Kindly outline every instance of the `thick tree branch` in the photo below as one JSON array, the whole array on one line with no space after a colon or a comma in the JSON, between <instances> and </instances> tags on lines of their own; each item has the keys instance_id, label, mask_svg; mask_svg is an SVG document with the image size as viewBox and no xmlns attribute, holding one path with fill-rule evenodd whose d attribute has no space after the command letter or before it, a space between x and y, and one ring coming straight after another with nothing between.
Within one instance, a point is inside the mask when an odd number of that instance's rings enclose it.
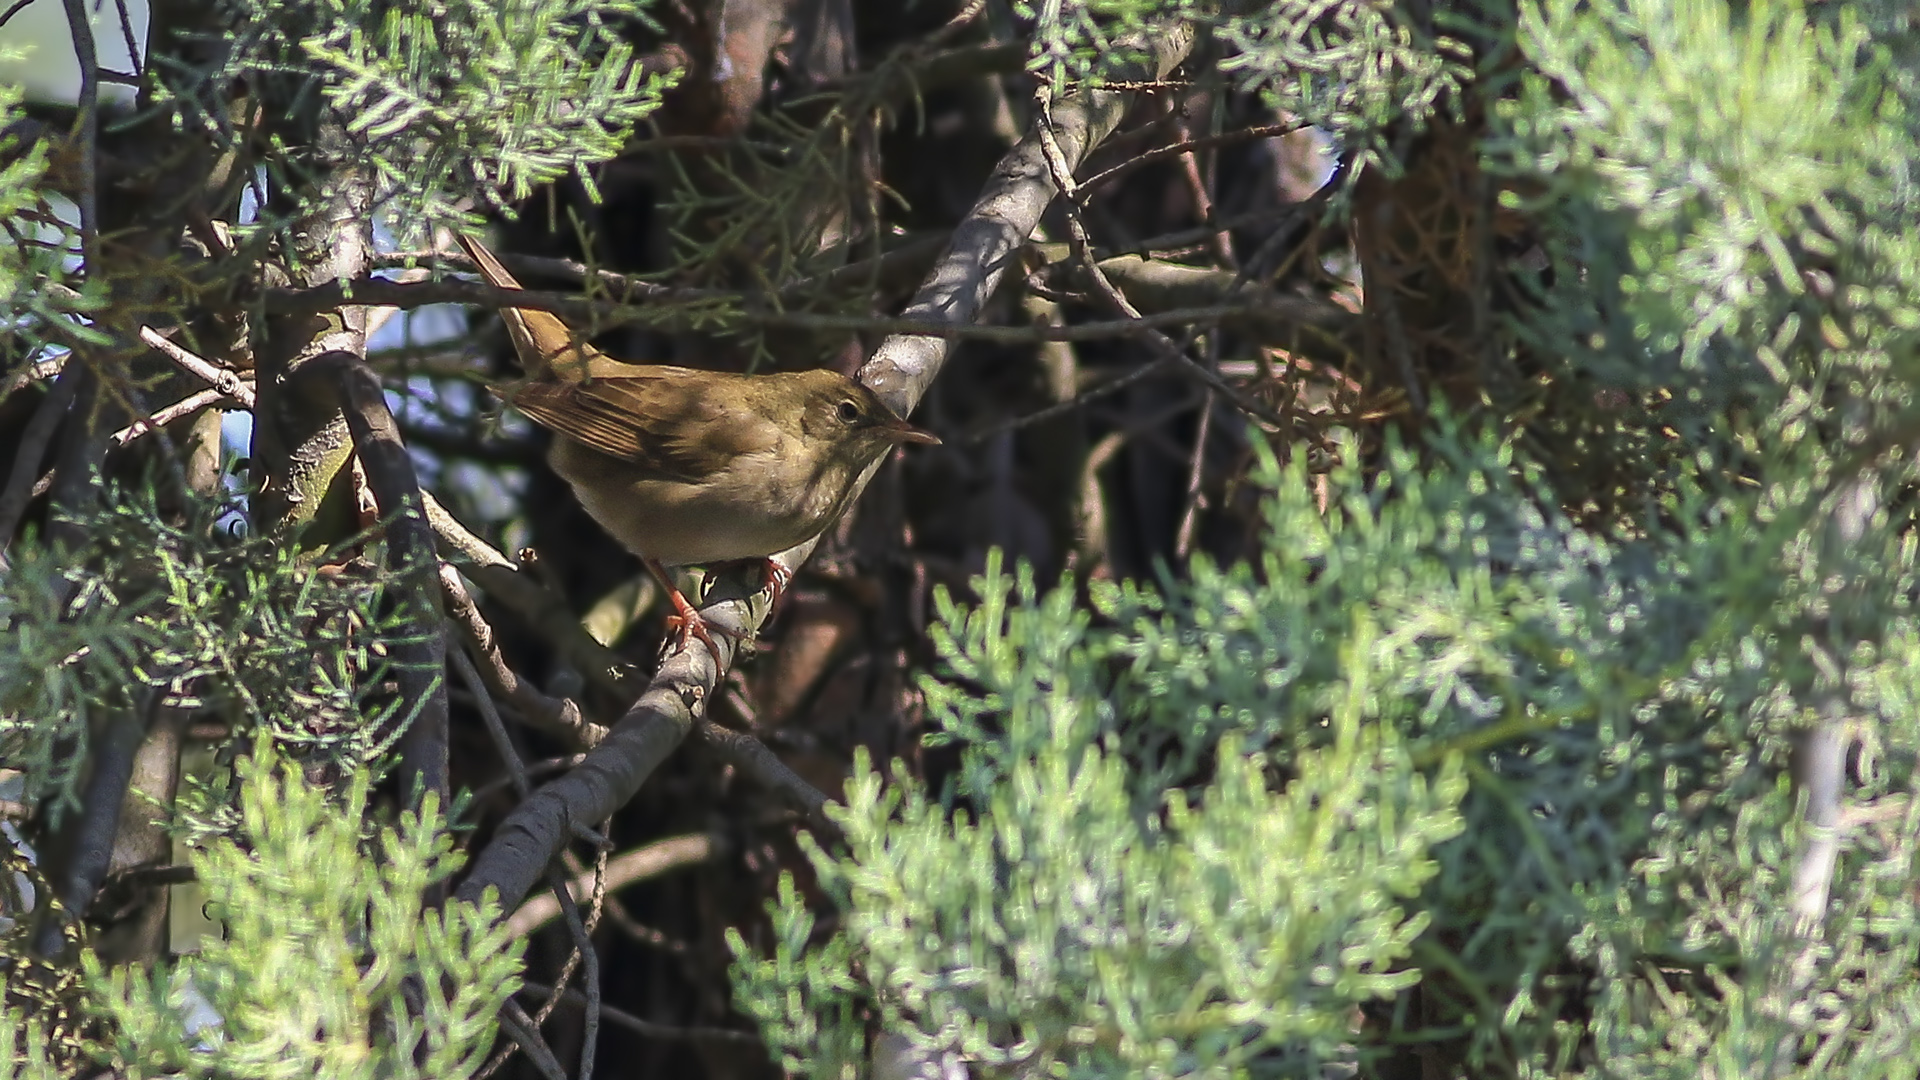
<instances>
[{"instance_id":1,"label":"thick tree branch","mask_svg":"<svg viewBox=\"0 0 1920 1080\"><path fill-rule=\"evenodd\" d=\"M54 435L74 400L76 392L86 373L84 363L76 361L68 364L36 409L16 447L15 455L5 487L0 490L0 569L7 567L5 552L32 497L41 462Z\"/></svg>"},{"instance_id":2,"label":"thick tree branch","mask_svg":"<svg viewBox=\"0 0 1920 1080\"><path fill-rule=\"evenodd\" d=\"M140 705L112 710L89 751L90 771L77 811L68 815L54 841L49 878L60 904L60 909L46 908L34 939L34 949L42 958L60 955L67 940L65 924L84 917L110 868L114 841L140 746L145 739L148 723L161 698L159 692L149 691Z\"/></svg>"},{"instance_id":3,"label":"thick tree branch","mask_svg":"<svg viewBox=\"0 0 1920 1080\"><path fill-rule=\"evenodd\" d=\"M389 568L401 583L408 627L401 640L390 647L400 699L399 714L410 724L400 747L406 797L418 800L433 791L444 808L450 796L447 760L448 712L445 678L446 651L434 539L413 466L387 405L377 376L355 355L337 351L314 359L333 368L349 430L385 524Z\"/></svg>"},{"instance_id":4,"label":"thick tree branch","mask_svg":"<svg viewBox=\"0 0 1920 1080\"><path fill-rule=\"evenodd\" d=\"M430 495L426 497L427 511L447 558L457 561L474 583L522 616L594 684L620 696L630 695L637 684L628 674L632 666L587 633L567 603L465 528ZM776 794L810 819L815 827L832 834L834 827L818 812L827 799L751 735L715 728L720 734L710 738L704 731L712 722L701 720L702 741L741 773ZM553 716L556 700L541 694L516 676L512 692L496 686L495 691L523 710L536 710L543 716ZM598 746L609 729L584 721L576 732L583 749ZM565 706L578 707L566 701L559 715L564 723ZM484 679L492 664L479 668Z\"/></svg>"}]
</instances>

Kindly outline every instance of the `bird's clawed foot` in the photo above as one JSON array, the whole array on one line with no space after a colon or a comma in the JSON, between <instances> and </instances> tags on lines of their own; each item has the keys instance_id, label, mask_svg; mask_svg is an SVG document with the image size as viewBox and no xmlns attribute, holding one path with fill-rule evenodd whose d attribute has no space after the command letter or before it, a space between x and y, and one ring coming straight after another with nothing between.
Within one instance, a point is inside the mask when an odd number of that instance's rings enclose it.
<instances>
[{"instance_id":1,"label":"bird's clawed foot","mask_svg":"<svg viewBox=\"0 0 1920 1080\"><path fill-rule=\"evenodd\" d=\"M705 620L677 588L669 588L668 597L674 609L674 613L667 616L665 621L676 650L684 650L690 639L699 639L716 658L721 655L711 635L712 631Z\"/></svg>"},{"instance_id":2,"label":"bird's clawed foot","mask_svg":"<svg viewBox=\"0 0 1920 1080\"><path fill-rule=\"evenodd\" d=\"M690 641L696 639L703 643L716 659L721 655L712 635L714 631L677 586L668 570L657 560L643 557L643 562L665 590L673 611L665 620L674 650L684 650Z\"/></svg>"}]
</instances>

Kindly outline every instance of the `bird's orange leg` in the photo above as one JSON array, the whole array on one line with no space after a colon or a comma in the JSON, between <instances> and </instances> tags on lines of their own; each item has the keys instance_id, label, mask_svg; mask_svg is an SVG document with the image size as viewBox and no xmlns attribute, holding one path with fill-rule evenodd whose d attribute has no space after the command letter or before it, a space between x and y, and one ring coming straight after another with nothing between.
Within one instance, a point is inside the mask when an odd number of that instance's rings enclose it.
<instances>
[{"instance_id":1,"label":"bird's orange leg","mask_svg":"<svg viewBox=\"0 0 1920 1080\"><path fill-rule=\"evenodd\" d=\"M669 632L673 634L676 647L684 650L690 638L699 639L717 659L720 655L705 621L676 585L664 566L654 558L643 558L644 564L666 590L675 612L665 619Z\"/></svg>"},{"instance_id":2,"label":"bird's orange leg","mask_svg":"<svg viewBox=\"0 0 1920 1080\"><path fill-rule=\"evenodd\" d=\"M768 611L768 622L779 609L794 576L794 572L776 559L769 557L764 562L762 587L770 591L770 603Z\"/></svg>"}]
</instances>

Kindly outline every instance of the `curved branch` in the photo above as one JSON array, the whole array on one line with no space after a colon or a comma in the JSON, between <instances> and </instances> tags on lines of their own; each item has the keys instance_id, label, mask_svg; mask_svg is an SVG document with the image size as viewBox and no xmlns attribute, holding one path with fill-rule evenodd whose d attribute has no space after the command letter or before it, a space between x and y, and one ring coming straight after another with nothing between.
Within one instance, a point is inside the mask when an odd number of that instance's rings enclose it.
<instances>
[{"instance_id":1,"label":"curved branch","mask_svg":"<svg viewBox=\"0 0 1920 1080\"><path fill-rule=\"evenodd\" d=\"M403 793L414 800L434 791L444 808L449 799L446 648L435 542L413 466L386 401L378 378L360 358L344 351L316 356L312 365L334 365L345 418L384 522L390 567L398 578L406 596L410 626L404 638L390 647L401 701L401 714L409 719L402 747L403 777L410 777L419 790Z\"/></svg>"}]
</instances>

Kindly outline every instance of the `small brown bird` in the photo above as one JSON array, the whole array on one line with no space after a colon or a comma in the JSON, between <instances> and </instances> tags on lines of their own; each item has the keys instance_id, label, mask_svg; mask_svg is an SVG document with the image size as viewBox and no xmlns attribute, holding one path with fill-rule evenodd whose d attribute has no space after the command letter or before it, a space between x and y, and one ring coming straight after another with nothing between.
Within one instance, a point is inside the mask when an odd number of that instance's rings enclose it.
<instances>
[{"instance_id":1,"label":"small brown bird","mask_svg":"<svg viewBox=\"0 0 1920 1080\"><path fill-rule=\"evenodd\" d=\"M571 484L582 506L609 534L640 557L665 588L676 612L668 620L682 646L690 635L714 646L704 623L664 569L669 566L766 558L766 583L777 605L790 573L768 557L817 536L845 510L861 472L900 443L939 443L940 439L898 418L869 388L836 371L814 370L750 375L616 361L579 339L551 312L508 307L500 311L529 380L492 390L556 436L547 458L552 469ZM487 281L500 289L521 287L485 246L463 235L457 239Z\"/></svg>"}]
</instances>

